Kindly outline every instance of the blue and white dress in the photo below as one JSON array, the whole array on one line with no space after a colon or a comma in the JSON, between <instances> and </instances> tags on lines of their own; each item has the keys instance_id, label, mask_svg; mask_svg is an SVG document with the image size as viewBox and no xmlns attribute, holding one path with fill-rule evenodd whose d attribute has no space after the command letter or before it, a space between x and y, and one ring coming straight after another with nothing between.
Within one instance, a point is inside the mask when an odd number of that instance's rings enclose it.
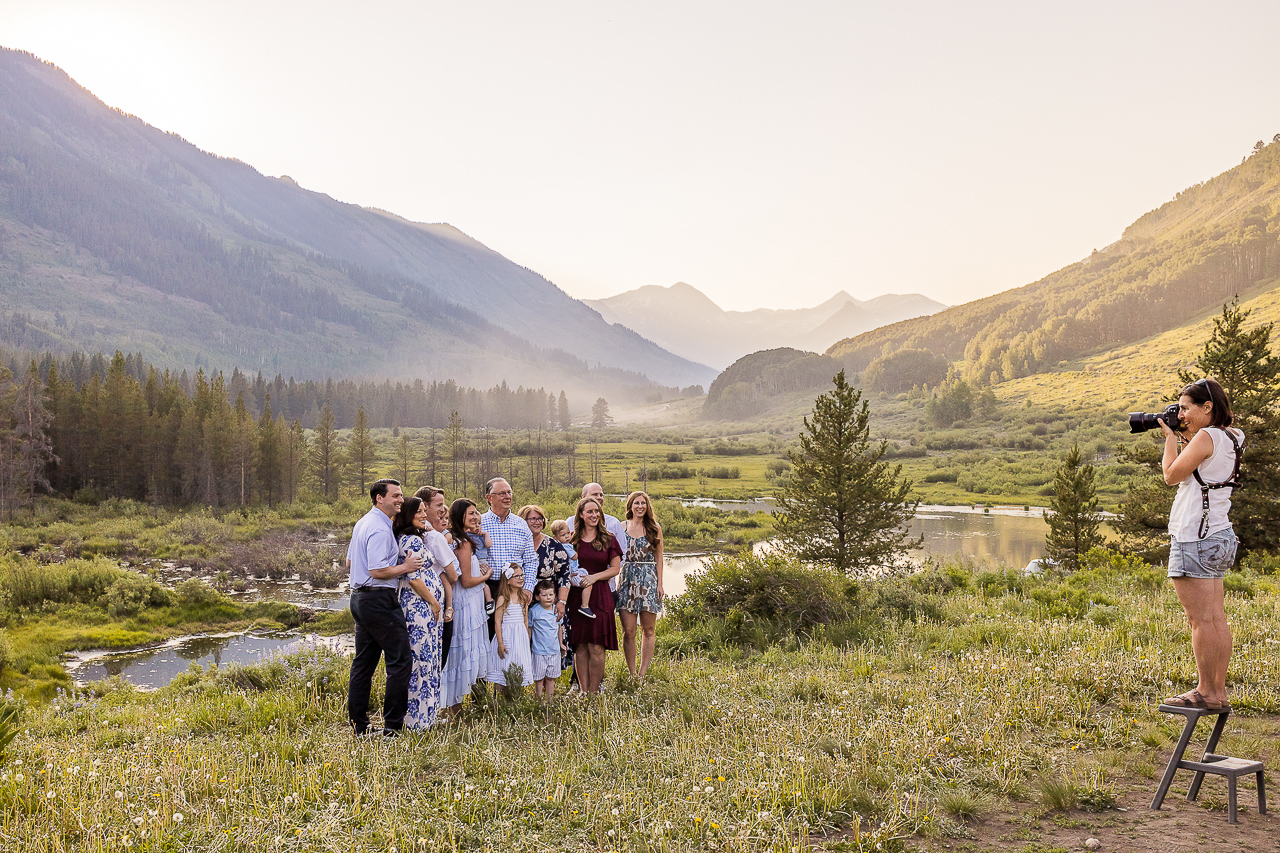
<instances>
[{"instance_id":1,"label":"blue and white dress","mask_svg":"<svg viewBox=\"0 0 1280 853\"><path fill-rule=\"evenodd\" d=\"M449 707L463 700L477 681L484 678L488 670L490 647L483 590L484 583L465 589L460 580L454 586L453 601L454 613L452 638L448 659L443 670L441 691L443 706ZM478 559L473 552L471 559L470 571L478 574Z\"/></svg>"},{"instance_id":2,"label":"blue and white dress","mask_svg":"<svg viewBox=\"0 0 1280 853\"><path fill-rule=\"evenodd\" d=\"M409 685L408 706L404 724L407 728L418 730L427 729L436 722L441 707L441 662L443 622L437 618L430 605L410 586L409 580L421 580L443 609L444 588L430 551L425 547L422 537L405 533L398 541L399 552L402 560L413 552L423 554L423 564L419 570L401 577L399 584L399 602L405 615L413 656L413 661Z\"/></svg>"}]
</instances>

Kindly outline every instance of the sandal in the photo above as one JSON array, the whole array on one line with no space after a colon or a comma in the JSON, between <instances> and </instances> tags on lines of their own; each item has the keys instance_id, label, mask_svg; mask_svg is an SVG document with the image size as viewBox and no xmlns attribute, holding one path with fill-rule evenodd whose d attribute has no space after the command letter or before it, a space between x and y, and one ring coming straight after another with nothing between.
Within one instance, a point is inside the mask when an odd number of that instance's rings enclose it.
<instances>
[{"instance_id":1,"label":"sandal","mask_svg":"<svg viewBox=\"0 0 1280 853\"><path fill-rule=\"evenodd\" d=\"M1217 702L1212 704L1197 690L1193 690L1188 693L1167 698L1161 703L1171 707L1218 711L1224 709L1224 705L1229 708L1229 704Z\"/></svg>"}]
</instances>

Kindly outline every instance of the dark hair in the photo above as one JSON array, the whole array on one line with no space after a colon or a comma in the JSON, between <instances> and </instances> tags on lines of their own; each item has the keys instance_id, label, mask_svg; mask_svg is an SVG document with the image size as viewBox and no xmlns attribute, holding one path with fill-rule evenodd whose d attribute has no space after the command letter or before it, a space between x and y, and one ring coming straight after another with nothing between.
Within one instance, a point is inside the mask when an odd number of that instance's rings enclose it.
<instances>
[{"instance_id":1,"label":"dark hair","mask_svg":"<svg viewBox=\"0 0 1280 853\"><path fill-rule=\"evenodd\" d=\"M424 502L429 504L433 499L437 495L445 496L444 490L431 485L427 485L419 488L415 493L415 497L419 498Z\"/></svg>"},{"instance_id":2,"label":"dark hair","mask_svg":"<svg viewBox=\"0 0 1280 853\"><path fill-rule=\"evenodd\" d=\"M550 579L542 579L537 582L533 590L533 593L535 597L542 591L546 589L556 590L556 586L554 581Z\"/></svg>"},{"instance_id":3,"label":"dark hair","mask_svg":"<svg viewBox=\"0 0 1280 853\"><path fill-rule=\"evenodd\" d=\"M1206 377L1185 386L1180 392L1179 396L1188 396L1197 404L1202 405L1207 402L1213 403L1210 413L1212 427L1225 428L1232 425L1233 419L1229 398L1226 392L1216 380Z\"/></svg>"},{"instance_id":4,"label":"dark hair","mask_svg":"<svg viewBox=\"0 0 1280 853\"><path fill-rule=\"evenodd\" d=\"M376 503L379 498L385 498L388 491L388 487L393 485L398 486L402 485L397 480L388 478L376 480L370 487L370 493L371 501Z\"/></svg>"},{"instance_id":5,"label":"dark hair","mask_svg":"<svg viewBox=\"0 0 1280 853\"><path fill-rule=\"evenodd\" d=\"M400 509L392 520L393 534L398 540L401 535L412 533L420 536L425 533L425 529L417 527L414 518L424 502L414 495L405 499Z\"/></svg>"},{"instance_id":6,"label":"dark hair","mask_svg":"<svg viewBox=\"0 0 1280 853\"><path fill-rule=\"evenodd\" d=\"M465 518L468 508L476 506L474 502L465 498L458 498L451 504L449 512L449 527L454 539L455 543L469 542L465 528Z\"/></svg>"},{"instance_id":7,"label":"dark hair","mask_svg":"<svg viewBox=\"0 0 1280 853\"><path fill-rule=\"evenodd\" d=\"M603 515L603 508L601 502L591 497L585 497L580 499L576 505L571 543L575 549L582 549L582 537L585 527L583 513L585 506L589 503L594 504L599 508L601 513L600 520L595 529L594 538L590 543L594 550L603 551L608 550L608 540L611 536L606 527Z\"/></svg>"}]
</instances>

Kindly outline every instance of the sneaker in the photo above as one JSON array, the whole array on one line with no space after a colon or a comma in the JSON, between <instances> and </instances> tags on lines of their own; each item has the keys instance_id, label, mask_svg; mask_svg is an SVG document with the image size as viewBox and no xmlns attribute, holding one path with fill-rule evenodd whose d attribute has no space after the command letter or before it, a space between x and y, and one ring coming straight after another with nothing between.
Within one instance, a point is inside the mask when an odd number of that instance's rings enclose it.
<instances>
[{"instance_id":1,"label":"sneaker","mask_svg":"<svg viewBox=\"0 0 1280 853\"><path fill-rule=\"evenodd\" d=\"M491 616L495 614L495 607L494 602L490 601L486 601L485 608L486 614Z\"/></svg>"},{"instance_id":2,"label":"sneaker","mask_svg":"<svg viewBox=\"0 0 1280 853\"><path fill-rule=\"evenodd\" d=\"M591 619L595 619L596 617L592 610L586 606L582 606L578 608L578 612L586 617Z\"/></svg>"}]
</instances>

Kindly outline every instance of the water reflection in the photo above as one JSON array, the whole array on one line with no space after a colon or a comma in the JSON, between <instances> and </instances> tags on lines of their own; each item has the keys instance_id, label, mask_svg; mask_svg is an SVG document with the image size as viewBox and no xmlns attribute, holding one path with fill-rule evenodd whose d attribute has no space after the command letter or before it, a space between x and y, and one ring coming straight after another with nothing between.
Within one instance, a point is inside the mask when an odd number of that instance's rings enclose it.
<instances>
[{"instance_id":1,"label":"water reflection","mask_svg":"<svg viewBox=\"0 0 1280 853\"><path fill-rule=\"evenodd\" d=\"M194 663L206 668L224 666L231 663L256 663L273 654L288 654L319 643L343 652L351 651L352 639L349 635L332 638L303 637L297 634L266 634L205 635L175 639L163 645L135 651L115 653L96 652L87 654L70 664L68 668L73 679L81 683L98 681L119 675L142 689L155 689L166 685Z\"/></svg>"}]
</instances>

